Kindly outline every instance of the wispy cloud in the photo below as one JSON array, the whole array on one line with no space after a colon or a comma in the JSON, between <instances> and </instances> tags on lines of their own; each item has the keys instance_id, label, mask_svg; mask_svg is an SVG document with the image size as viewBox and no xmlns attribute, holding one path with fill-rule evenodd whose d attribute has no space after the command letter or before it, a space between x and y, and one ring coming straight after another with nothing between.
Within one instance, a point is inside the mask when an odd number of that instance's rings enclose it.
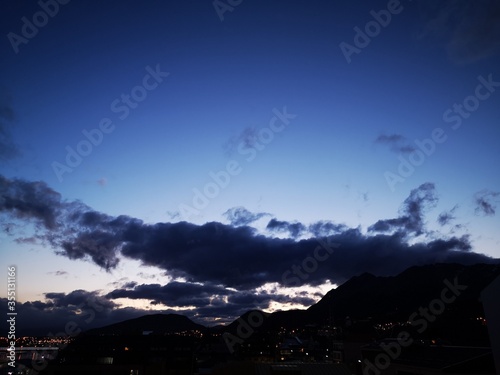
<instances>
[{"instance_id":1,"label":"wispy cloud","mask_svg":"<svg viewBox=\"0 0 500 375\"><path fill-rule=\"evenodd\" d=\"M382 144L389 146L390 150L396 153L408 154L416 150L415 146L410 145L405 137L399 134L392 134L388 135L382 134L375 139L375 143Z\"/></svg>"},{"instance_id":2,"label":"wispy cloud","mask_svg":"<svg viewBox=\"0 0 500 375\"><path fill-rule=\"evenodd\" d=\"M456 219L455 212L458 208L458 205L456 205L450 210L441 212L438 217L437 222L442 226L450 224L450 223Z\"/></svg>"},{"instance_id":3,"label":"wispy cloud","mask_svg":"<svg viewBox=\"0 0 500 375\"><path fill-rule=\"evenodd\" d=\"M425 183L417 188L412 190L409 196L404 202L400 211L400 216L393 219L380 220L368 228L370 232L389 232L396 231L406 235L404 236L413 235L417 236L425 233L424 220L424 214L426 210L435 206L438 200L434 183Z\"/></svg>"},{"instance_id":4,"label":"wispy cloud","mask_svg":"<svg viewBox=\"0 0 500 375\"><path fill-rule=\"evenodd\" d=\"M172 220L174 220L179 219L181 215L180 216L180 212L176 211L167 211L166 213L168 217Z\"/></svg>"},{"instance_id":5,"label":"wispy cloud","mask_svg":"<svg viewBox=\"0 0 500 375\"><path fill-rule=\"evenodd\" d=\"M98 185L102 186L106 186L108 182L107 178L103 177L97 180Z\"/></svg>"},{"instance_id":6,"label":"wispy cloud","mask_svg":"<svg viewBox=\"0 0 500 375\"><path fill-rule=\"evenodd\" d=\"M21 152L18 146L14 141L12 137L11 130L14 123L15 117L14 111L11 102L11 98L8 94L4 93L0 93L0 159L5 161L13 159L20 156Z\"/></svg>"},{"instance_id":7,"label":"wispy cloud","mask_svg":"<svg viewBox=\"0 0 500 375\"><path fill-rule=\"evenodd\" d=\"M234 154L238 149L238 147L242 147L244 149L250 148L254 148L255 145L258 139L258 132L257 134L258 128L250 126L245 128L236 136L230 138L223 146L224 152L225 150L226 155L230 156Z\"/></svg>"},{"instance_id":8,"label":"wispy cloud","mask_svg":"<svg viewBox=\"0 0 500 375\"><path fill-rule=\"evenodd\" d=\"M475 212L477 215L490 216L494 216L496 213L496 211L498 200L497 198L500 196L500 192L496 192L484 189L474 194L474 200L476 205Z\"/></svg>"},{"instance_id":9,"label":"wispy cloud","mask_svg":"<svg viewBox=\"0 0 500 375\"><path fill-rule=\"evenodd\" d=\"M46 274L52 274L56 276L63 276L68 275L68 272L63 270L59 270L57 271L49 272Z\"/></svg>"},{"instance_id":10,"label":"wispy cloud","mask_svg":"<svg viewBox=\"0 0 500 375\"><path fill-rule=\"evenodd\" d=\"M243 207L234 207L229 209L222 214L225 216L233 226L248 225L262 218L262 217L271 216L269 213L253 213Z\"/></svg>"},{"instance_id":11,"label":"wispy cloud","mask_svg":"<svg viewBox=\"0 0 500 375\"><path fill-rule=\"evenodd\" d=\"M426 37L433 36L441 39L451 60L459 64L467 64L482 60L494 55L500 51L500 2L496 0L467 1L461 0L453 0L444 2L425 1L421 3L421 10L424 21L424 25L419 37Z\"/></svg>"}]
</instances>

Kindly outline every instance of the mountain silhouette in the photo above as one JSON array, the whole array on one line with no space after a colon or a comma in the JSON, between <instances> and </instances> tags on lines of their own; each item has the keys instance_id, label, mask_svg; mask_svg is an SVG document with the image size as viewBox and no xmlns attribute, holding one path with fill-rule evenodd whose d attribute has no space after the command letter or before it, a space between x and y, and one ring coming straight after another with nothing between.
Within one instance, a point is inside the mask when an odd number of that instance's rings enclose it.
<instances>
[{"instance_id":1,"label":"mountain silhouette","mask_svg":"<svg viewBox=\"0 0 500 375\"><path fill-rule=\"evenodd\" d=\"M86 333L90 335L141 335L146 334L161 335L185 331L202 330L206 330L205 326L195 323L187 317L179 314L152 314L124 321L88 331Z\"/></svg>"},{"instance_id":2,"label":"mountain silhouette","mask_svg":"<svg viewBox=\"0 0 500 375\"><path fill-rule=\"evenodd\" d=\"M447 263L412 267L395 276L381 277L366 273L354 277L336 288L329 291L320 301L304 310L292 310L267 313L256 310L249 311L228 325L209 328L194 322L185 316L176 314L162 314L148 315L88 331L87 334L130 335L147 333L162 334L193 330L209 330L215 333L227 332L235 334L242 321L257 331L285 328L298 328L310 325L323 326L327 325L344 326L364 322L366 327L372 327L378 323L391 322L405 322L422 307L429 307L430 302L441 299L443 290L455 285L462 289L452 303L447 303L430 332L458 340L461 336L481 340L487 335L487 327L480 328L481 338L474 337L478 330L477 317L485 317L480 297L481 291L499 275L500 269L499 265L479 264L467 266Z\"/></svg>"}]
</instances>

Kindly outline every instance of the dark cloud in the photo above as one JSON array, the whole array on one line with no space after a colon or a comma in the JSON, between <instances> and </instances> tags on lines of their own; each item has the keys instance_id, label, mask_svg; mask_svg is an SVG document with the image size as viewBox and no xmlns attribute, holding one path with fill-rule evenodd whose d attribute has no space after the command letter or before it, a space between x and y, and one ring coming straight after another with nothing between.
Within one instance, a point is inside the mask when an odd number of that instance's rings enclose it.
<instances>
[{"instance_id":1,"label":"dark cloud","mask_svg":"<svg viewBox=\"0 0 500 375\"><path fill-rule=\"evenodd\" d=\"M166 285L152 284L134 285L132 289L116 289L105 296L100 295L96 292L78 290L68 293L51 292L45 294L45 301L17 302L16 307L18 313L23 319L16 332L20 335L37 335L64 334L66 325L71 322L71 327L76 327L74 332L83 331L154 313L171 313L182 314L201 324L224 323L229 323L251 309L267 309L272 301L284 303L293 303L309 306L318 300L322 295L317 296L316 300L305 295L291 296L254 290L241 292L224 288L219 286L172 282ZM136 300L151 300L151 304L144 308L120 308L113 300L117 298L128 298ZM7 311L7 298L0 298L0 308ZM159 304L167 304L176 308L157 309ZM151 305L156 305L155 309L151 309Z\"/></svg>"},{"instance_id":2,"label":"dark cloud","mask_svg":"<svg viewBox=\"0 0 500 375\"><path fill-rule=\"evenodd\" d=\"M163 312L181 313L199 322L211 322L219 318L229 321L251 309L267 309L272 302L294 303L308 306L315 301L307 294L292 296L286 294L287 289L269 289L262 286L277 285L283 287L306 285L317 286L327 282L339 284L356 275L367 272L382 276L394 275L412 266L444 262L466 264L489 263L497 261L473 251L468 237L448 237L427 241L409 241L408 237L424 233L424 213L437 202L434 184L427 183L413 190L403 204L398 218L379 221L370 228L369 234L362 233L360 228L352 228L329 221L320 221L307 226L301 223L270 220L269 230L282 231L289 234L290 238L265 237L249 226L226 225L215 222L198 225L186 222L146 224L139 220L125 216L114 217L93 210L81 203L64 201L60 195L41 182L30 182L0 177L0 213L6 222L30 222L35 229L37 241L43 241L53 247L56 253L71 259L87 260L107 269L113 269L123 257L138 260L141 264L154 267L175 280L165 284L138 284L125 277L113 284L114 290L103 296L96 292L77 290L67 294L54 292L45 294L45 301L28 302L20 305L19 313L30 322L44 322L45 327L58 327L71 320L77 321L86 329L147 314L149 309L122 308L114 301L119 298L148 301L157 308L165 305ZM313 271L304 272L307 258L309 270L315 257L317 261ZM300 234L312 234L311 238L297 240ZM17 235L15 227L8 230L13 237ZM245 209L240 209L243 218L249 215ZM36 326L30 323L22 327L28 329ZM88 305L99 305L98 311Z\"/></svg>"},{"instance_id":3,"label":"dark cloud","mask_svg":"<svg viewBox=\"0 0 500 375\"><path fill-rule=\"evenodd\" d=\"M61 250L57 252L71 259L84 259L90 257L93 262L106 269L111 269L116 267L118 263L118 259L116 255L117 248L121 245L121 241L116 237L115 233L101 230L95 230L91 232L82 232L77 234L76 236L69 240L64 240L60 241Z\"/></svg>"},{"instance_id":4,"label":"dark cloud","mask_svg":"<svg viewBox=\"0 0 500 375\"><path fill-rule=\"evenodd\" d=\"M439 239L433 241L428 244L429 251L439 253L455 250L461 251L468 252L472 250L472 246L470 244L469 240L469 236L465 235L460 238L454 237L450 239L446 240Z\"/></svg>"},{"instance_id":5,"label":"dark cloud","mask_svg":"<svg viewBox=\"0 0 500 375\"><path fill-rule=\"evenodd\" d=\"M302 223L296 222L292 223L285 221L280 221L276 219L271 219L266 227L269 231L283 233L287 234L293 238L297 238L305 232L306 228Z\"/></svg>"},{"instance_id":6,"label":"dark cloud","mask_svg":"<svg viewBox=\"0 0 500 375\"><path fill-rule=\"evenodd\" d=\"M307 230L316 237L327 237L341 232L348 229L346 225L340 224L336 224L330 221L323 221L319 221L309 225Z\"/></svg>"},{"instance_id":7,"label":"dark cloud","mask_svg":"<svg viewBox=\"0 0 500 375\"><path fill-rule=\"evenodd\" d=\"M203 320L218 318L230 321L241 315L248 310L257 309L267 309L271 302L292 303L308 306L317 301L306 295L291 296L273 291L269 292L252 290L239 291L211 284L205 284L185 282L171 282L165 285L155 284L141 284L130 290L117 289L109 293L104 297L111 299L126 298L137 300L151 300L151 304L158 305L174 306L184 314L198 317Z\"/></svg>"},{"instance_id":8,"label":"dark cloud","mask_svg":"<svg viewBox=\"0 0 500 375\"><path fill-rule=\"evenodd\" d=\"M400 217L392 219L380 220L368 228L370 232L388 232L397 231L405 233L407 235L413 235L417 236L424 233L424 214L426 210L435 206L438 200L436 193L434 183L424 183L417 188L412 190L409 196L404 202L400 211Z\"/></svg>"},{"instance_id":9,"label":"dark cloud","mask_svg":"<svg viewBox=\"0 0 500 375\"><path fill-rule=\"evenodd\" d=\"M500 192L496 192L487 190L483 190L475 193L474 198L476 206L475 211L476 215L490 216L494 216L496 212L496 204L497 206L496 198L500 196Z\"/></svg>"},{"instance_id":10,"label":"dark cloud","mask_svg":"<svg viewBox=\"0 0 500 375\"><path fill-rule=\"evenodd\" d=\"M273 262L284 263L286 256L285 247L294 246L294 241L273 239L262 236L255 235L255 230L248 227L235 227L223 225L219 223L208 223L200 226L184 222L174 224L164 223L134 228L125 232L126 242L122 248L122 254L133 259L140 259L144 264L156 266L166 270L173 276L182 277L190 281L196 281L203 282L212 281L216 284L234 287L247 286L259 286L270 280L276 281L277 275L271 276Z\"/></svg>"},{"instance_id":11,"label":"dark cloud","mask_svg":"<svg viewBox=\"0 0 500 375\"><path fill-rule=\"evenodd\" d=\"M12 138L11 131L15 118L14 111L11 104L11 100L10 96L4 93L0 93L0 160L7 161L15 158L21 155L19 148L14 142Z\"/></svg>"},{"instance_id":12,"label":"dark cloud","mask_svg":"<svg viewBox=\"0 0 500 375\"><path fill-rule=\"evenodd\" d=\"M23 226L27 223L33 224L38 234L27 239L21 236L21 240L30 242L37 241L51 245L59 254L64 255L71 259L90 259L101 267L108 269L115 268L118 262L117 251L122 241L120 237L121 231L129 226L142 225L142 221L129 218L125 216L113 217L94 211L87 206L77 201L69 202L62 200L61 195L50 188L42 181L29 182L18 179L10 179L0 176L0 215L7 216L7 221L13 224L8 228L11 232L15 230L16 222Z\"/></svg>"},{"instance_id":13,"label":"dark cloud","mask_svg":"<svg viewBox=\"0 0 500 375\"><path fill-rule=\"evenodd\" d=\"M125 216L114 217L94 211L80 202L64 202L59 195L41 182L30 182L1 178L0 211L10 219L33 222L37 230L37 236L51 245L57 253L71 259L87 260L107 269L115 268L121 256L140 261L143 265L154 266L173 278L183 278L189 285L171 285L162 289L155 285L155 291L164 293L155 297L157 301L173 296L181 288L192 288L193 295L198 295L201 301L206 301L203 288L196 286L198 282L217 290L221 298L233 295L222 290L234 288L240 292L252 291L268 283L277 283L283 286L302 285L318 285L325 282L340 283L355 275L366 272L382 275L393 275L411 266L440 262L453 262L467 264L493 261L489 257L472 252L468 237L443 238L439 241L410 243L408 238L424 233L424 213L437 202L434 184L427 183L412 191L403 204L398 218L379 221L369 228L369 234L363 234L359 228L350 228L327 221L311 224L308 232L305 224L271 220L268 226L270 230L283 230L290 234L290 238L265 237L251 227L227 225L215 222L198 225L186 222L146 224L140 220ZM322 254L314 271L298 275L294 270L316 254ZM296 240L301 233L313 233L311 238ZM139 286L132 284L124 290L136 290ZM140 293L153 292L139 289Z\"/></svg>"},{"instance_id":14,"label":"dark cloud","mask_svg":"<svg viewBox=\"0 0 500 375\"><path fill-rule=\"evenodd\" d=\"M131 289L137 286L138 284L138 283L134 281L132 281L125 283L123 286L123 288L127 289Z\"/></svg>"},{"instance_id":15,"label":"dark cloud","mask_svg":"<svg viewBox=\"0 0 500 375\"><path fill-rule=\"evenodd\" d=\"M234 207L229 209L223 214L231 224L231 225L236 226L248 225L256 221L265 216L271 216L267 213L253 213L249 211L243 207Z\"/></svg>"},{"instance_id":16,"label":"dark cloud","mask_svg":"<svg viewBox=\"0 0 500 375\"><path fill-rule=\"evenodd\" d=\"M123 255L167 270L173 275L183 277L190 282L209 282L213 284L244 290L255 288L272 281L286 285L285 272L295 265L301 265L305 258L313 255L315 250L319 245L317 239L308 239L297 242L287 239L270 238L256 235L246 227L240 228L223 226L220 239L214 239L212 235L213 231L211 223L201 226L185 223L174 224L159 224L149 228L144 236L146 242L127 243L122 250ZM467 252L455 251L471 246L466 239L451 238L439 243L409 245L401 234L390 235L366 236L356 229L349 229L328 238L329 243L339 244L328 259L319 264L317 270L299 281L303 284L317 285L328 280L339 284L354 275L366 271L378 274L392 274L405 269L415 264L425 264L437 261L471 262L490 261L486 256ZM439 247L442 252L435 252Z\"/></svg>"},{"instance_id":17,"label":"dark cloud","mask_svg":"<svg viewBox=\"0 0 500 375\"><path fill-rule=\"evenodd\" d=\"M389 135L380 135L375 141L375 143L388 145L393 152L407 154L411 153L417 149L413 146L408 144L407 139L403 136L399 134L393 134Z\"/></svg>"},{"instance_id":18,"label":"dark cloud","mask_svg":"<svg viewBox=\"0 0 500 375\"><path fill-rule=\"evenodd\" d=\"M58 208L65 208L61 200L60 194L51 189L43 182L28 182L23 180L15 179L10 180L0 175L0 212L7 212L11 214L13 218L30 221L39 226L43 226L46 230L52 230L58 227L57 219L60 213Z\"/></svg>"},{"instance_id":19,"label":"dark cloud","mask_svg":"<svg viewBox=\"0 0 500 375\"><path fill-rule=\"evenodd\" d=\"M49 306L56 308L73 308L77 310L81 309L85 304L91 303L99 305L103 309L111 310L116 307L116 304L109 300L98 295L97 292L90 292L83 290L76 290L68 294L52 292L48 293L45 293L45 298L51 302Z\"/></svg>"},{"instance_id":20,"label":"dark cloud","mask_svg":"<svg viewBox=\"0 0 500 375\"><path fill-rule=\"evenodd\" d=\"M170 306L186 307L193 306L197 307L210 305L212 298L216 296L222 297L235 292L231 292L225 288L207 284L190 283L173 281L165 285L155 284L147 284L137 285L131 289L116 289L106 295L106 298L113 299L119 298L142 299L152 300L155 304L162 304Z\"/></svg>"},{"instance_id":21,"label":"dark cloud","mask_svg":"<svg viewBox=\"0 0 500 375\"><path fill-rule=\"evenodd\" d=\"M68 294L60 293L47 293L54 298L44 300L46 301L16 302L16 310L23 323L16 326L16 332L17 336L36 335L40 336L77 334L82 331L107 325L113 323L142 316L152 311L130 308L119 308L113 303L100 296L95 292L90 292L79 290ZM7 298L0 298L0 307L3 311L7 311ZM68 326L72 327L70 331L65 331Z\"/></svg>"},{"instance_id":22,"label":"dark cloud","mask_svg":"<svg viewBox=\"0 0 500 375\"><path fill-rule=\"evenodd\" d=\"M440 225L443 226L449 224L456 219L455 215L454 214L458 206L454 206L451 210L441 212L439 215L437 220Z\"/></svg>"},{"instance_id":23,"label":"dark cloud","mask_svg":"<svg viewBox=\"0 0 500 375\"><path fill-rule=\"evenodd\" d=\"M475 62L489 57L498 53L500 49L500 2L496 0L480 0L476 1L456 0L452 0L445 2L426 1L420 4L424 22L424 26L421 36L426 37L430 36L437 37L442 40L450 59L459 64L465 64Z\"/></svg>"}]
</instances>

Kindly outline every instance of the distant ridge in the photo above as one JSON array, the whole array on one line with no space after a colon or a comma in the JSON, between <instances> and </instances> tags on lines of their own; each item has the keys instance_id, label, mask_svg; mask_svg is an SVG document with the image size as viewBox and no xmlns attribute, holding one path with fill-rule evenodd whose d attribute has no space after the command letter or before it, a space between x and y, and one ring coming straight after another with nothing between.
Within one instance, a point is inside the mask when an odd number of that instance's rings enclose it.
<instances>
[{"instance_id":1,"label":"distant ridge","mask_svg":"<svg viewBox=\"0 0 500 375\"><path fill-rule=\"evenodd\" d=\"M88 331L86 333L90 335L138 335L149 334L160 335L185 331L196 330L206 330L205 326L195 323L187 317L179 314L152 314L124 321Z\"/></svg>"},{"instance_id":2,"label":"distant ridge","mask_svg":"<svg viewBox=\"0 0 500 375\"><path fill-rule=\"evenodd\" d=\"M252 311L262 313L263 321L255 330L303 327L310 325L345 325L347 316L352 321L370 321L369 326L373 326L376 322L391 321L405 322L411 314L426 306L436 298L440 298L442 290L446 287L445 280L467 286L456 301L448 306L443 314L447 318L438 320L436 325L445 334L453 335L458 323L463 331L474 328L469 324L474 324L476 317L484 315L480 298L480 292L500 274L500 266L489 264L464 265L447 263L412 267L395 276L381 277L366 273L353 277L335 289L330 290L320 301L305 310L294 310L266 313L253 310L247 312L228 325L212 327L209 331L235 333L241 321L247 322ZM177 314L155 314L129 320L88 331L87 334L128 335L135 335L150 331L153 334L164 334L192 330L209 330L205 326L195 323L185 316Z\"/></svg>"},{"instance_id":3,"label":"distant ridge","mask_svg":"<svg viewBox=\"0 0 500 375\"><path fill-rule=\"evenodd\" d=\"M385 277L376 277L367 273L352 278L337 288L330 291L317 303L311 306L308 311L316 321L323 321L332 316L338 320L343 319L347 316L361 319L369 317L381 318L394 316L400 318L407 317L414 312L421 306L427 306L434 298L440 298L441 292L446 286L443 281L447 280L452 282L457 278L459 284L468 286L456 302L465 309L459 313L467 314L480 313L481 305L479 299L481 291L498 276L500 268L495 265L487 264L481 264L466 266L458 264L448 263L412 267L395 276Z\"/></svg>"}]
</instances>

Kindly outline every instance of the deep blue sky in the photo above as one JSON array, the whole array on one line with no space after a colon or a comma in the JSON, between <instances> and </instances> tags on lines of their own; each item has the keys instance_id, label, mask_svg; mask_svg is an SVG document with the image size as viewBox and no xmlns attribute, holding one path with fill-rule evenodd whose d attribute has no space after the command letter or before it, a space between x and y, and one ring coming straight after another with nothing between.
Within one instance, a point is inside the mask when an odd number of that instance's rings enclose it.
<instances>
[{"instance_id":1,"label":"deep blue sky","mask_svg":"<svg viewBox=\"0 0 500 375\"><path fill-rule=\"evenodd\" d=\"M499 157L500 77L498 1L377 1L339 2L317 1L243 1L220 17L211 1L152 1L78 2L74 0L60 7L27 43L19 43L25 20L44 23L40 5L8 1L1 5L0 86L2 205L2 265L17 264L20 276L19 301L40 301L49 304L29 313L58 313L50 303L60 300L59 313L70 314L73 305L61 302L77 290L109 299L113 312L127 307L167 309L204 306L200 318L232 317L248 307L279 308L268 296L258 303L232 303L227 287L250 296L261 290L272 291L299 306L308 305L332 286L361 271L388 274L415 263L457 260L464 253L500 258L497 207L500 197ZM365 249L354 255L366 258L355 267L339 254L335 267L326 261L302 286L310 284L306 301L273 276L260 251L268 243L279 248L304 240L306 246L289 256L282 253L273 270L281 275L293 264L306 259L316 236L335 235L343 249ZM104 135L70 172L56 172L66 161L68 146L74 150L86 139L82 132L98 128L102 119L109 119L112 131ZM364 47L346 58L340 46L355 45L356 28L373 30L373 11L386 18L388 6L394 13ZM209 222L218 222L235 242L221 242L180 230L190 223L204 233ZM182 265L195 259L209 269L223 259L240 272L241 279L254 278L254 282L238 282L223 269L210 273ZM178 281L194 295L213 296L183 305L164 289L176 287ZM131 221L109 224L119 214L142 221L143 237L129 238ZM214 193L211 175L226 170L229 162L236 173ZM382 247L378 269L365 251L373 240L390 241ZM173 239L177 229L202 250L174 255L184 247ZM83 223L69 214L91 209L108 216ZM147 93L146 98L123 112L122 95ZM424 156L414 141L432 138L437 131L440 135ZM344 227L320 233L308 226L320 221ZM131 287L135 297L114 298L130 281L146 285ZM246 237L254 257L243 256L235 238ZM96 237L104 232L110 237L99 245L82 240L82 232ZM196 191L213 193L201 208L193 206ZM412 159L418 164L404 176L397 177L399 165ZM422 256L404 258L407 246L425 246ZM145 298L148 284L163 288L161 293ZM449 244L439 255L431 244L438 239ZM241 223L256 229L254 233L235 233ZM143 80L153 70L165 72L161 78ZM223 214L234 207L243 207L232 217ZM458 128L458 106L466 107ZM201 284L222 289L196 290ZM273 120L277 114L286 112L289 118ZM210 298L220 298L221 305L210 305ZM50 214L59 224L50 226L47 219ZM72 241L66 237L72 227Z\"/></svg>"}]
</instances>

